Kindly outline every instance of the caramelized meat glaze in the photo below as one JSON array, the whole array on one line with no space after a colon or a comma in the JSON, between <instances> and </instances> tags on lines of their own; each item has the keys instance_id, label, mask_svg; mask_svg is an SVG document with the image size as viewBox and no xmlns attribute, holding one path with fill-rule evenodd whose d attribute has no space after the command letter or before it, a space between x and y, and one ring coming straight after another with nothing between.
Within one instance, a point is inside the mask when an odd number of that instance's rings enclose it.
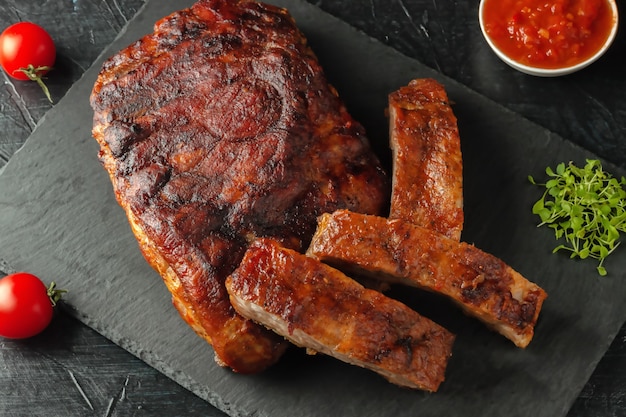
<instances>
[{"instance_id":1,"label":"caramelized meat glaze","mask_svg":"<svg viewBox=\"0 0 626 417\"><path fill-rule=\"evenodd\" d=\"M92 92L91 103L94 110L93 135L100 145L99 158L109 174L118 203L123 207L146 259L162 276L183 319L214 347L218 363L243 373L258 372L277 361L286 346L284 339L234 312L223 282L240 262L249 243L257 237L271 237L298 251L306 250L320 214L342 208L367 213L379 213L387 201L387 179L376 156L371 151L362 126L350 116L334 88L327 81L319 63L290 15L283 9L253 1L201 0L190 8L173 13L156 23L153 32L111 57L103 65Z\"/></svg>"},{"instance_id":2,"label":"caramelized meat glaze","mask_svg":"<svg viewBox=\"0 0 626 417\"><path fill-rule=\"evenodd\" d=\"M525 347L531 342L540 311L547 294L543 289L528 280L500 259L469 244L451 239L431 230L403 220L353 213L345 209L320 216L318 229L306 253L349 273L365 274L374 278L421 288L447 296L467 314L476 318L509 339L519 347Z\"/></svg>"},{"instance_id":3,"label":"caramelized meat glaze","mask_svg":"<svg viewBox=\"0 0 626 417\"><path fill-rule=\"evenodd\" d=\"M285 248L267 239L260 239L249 248L240 266L226 281L233 305L240 313L257 321L311 352L321 352L348 363L374 371L393 383L405 387L436 392L443 380L455 337L449 331L412 310L407 306L376 291L364 287L341 272L315 259Z\"/></svg>"},{"instance_id":4,"label":"caramelized meat glaze","mask_svg":"<svg viewBox=\"0 0 626 417\"><path fill-rule=\"evenodd\" d=\"M444 87L434 79L427 78L412 80L409 84L389 94L390 144L393 155L393 181L391 199L390 218L402 219L436 231L456 240L460 240L464 220L463 203L463 165L459 132L456 118L451 107Z\"/></svg>"}]
</instances>

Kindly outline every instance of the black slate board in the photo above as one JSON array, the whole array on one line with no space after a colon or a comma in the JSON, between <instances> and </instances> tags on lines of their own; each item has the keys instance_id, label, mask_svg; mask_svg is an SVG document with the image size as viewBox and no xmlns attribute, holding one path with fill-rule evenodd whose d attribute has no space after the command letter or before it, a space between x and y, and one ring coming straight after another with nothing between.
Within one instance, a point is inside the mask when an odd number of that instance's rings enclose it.
<instances>
[{"instance_id":1,"label":"black slate board","mask_svg":"<svg viewBox=\"0 0 626 417\"><path fill-rule=\"evenodd\" d=\"M143 260L123 214L114 199L108 177L97 161L97 145L90 135L92 114L87 99L103 58L111 54L150 31L153 22L177 8L191 4L150 0L113 44L56 107L49 111L24 146L10 161L0 178L0 258L16 269L30 271L70 289L65 306L80 320L232 416L476 416L564 416L626 318L626 305L621 301L626 291L626 256L616 254L606 264L610 274L606 279L597 276L594 263L580 263L550 253L554 243L550 231L536 228L530 208L541 191L526 182L528 173L540 177L546 166L570 160L580 163L592 155L426 67L365 36L309 4L296 0L276 1L290 9L353 115L365 124L375 148L389 165L384 111L387 93L417 77L435 77L445 84L457 115L463 142L466 220L463 239L498 256L549 292L533 343L524 351L460 314L446 302L413 290L395 289L393 293L412 307L442 323L458 334L446 380L437 394L409 391L393 386L376 375L323 356L309 357L294 348L278 365L261 375L241 376L215 366L211 349L180 320L158 275ZM619 174L616 168L606 164L606 168Z\"/></svg>"}]
</instances>

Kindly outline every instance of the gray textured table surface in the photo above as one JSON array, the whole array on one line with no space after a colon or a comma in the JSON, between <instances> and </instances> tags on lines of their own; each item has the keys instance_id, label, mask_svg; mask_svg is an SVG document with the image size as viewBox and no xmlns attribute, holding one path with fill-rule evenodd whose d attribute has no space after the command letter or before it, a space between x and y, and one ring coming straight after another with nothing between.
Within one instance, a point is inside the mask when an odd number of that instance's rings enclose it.
<instances>
[{"instance_id":1,"label":"gray textured table surface","mask_svg":"<svg viewBox=\"0 0 626 417\"><path fill-rule=\"evenodd\" d=\"M477 1L457 2L359 0L315 2L323 9L408 55L413 57L564 137L589 149L622 167L626 167L626 109L624 65L621 59L626 45L623 32L605 59L582 73L560 79L539 79L525 76L507 68L491 55L480 38L474 17ZM221 415L210 406L88 328L63 314L59 314L51 327L38 337L24 341L0 340L0 416L53 415L85 416L90 415L122 416L135 415ZM50 31L58 46L58 62L46 81L57 102L144 3L140 0L19 2L0 0L0 29L22 19L37 22ZM626 328L622 329L571 410L570 416L626 416ZM0 167L7 162L51 106L34 83L15 82L2 73L3 84L0 90ZM11 267L0 265L0 270L8 271Z\"/></svg>"}]
</instances>

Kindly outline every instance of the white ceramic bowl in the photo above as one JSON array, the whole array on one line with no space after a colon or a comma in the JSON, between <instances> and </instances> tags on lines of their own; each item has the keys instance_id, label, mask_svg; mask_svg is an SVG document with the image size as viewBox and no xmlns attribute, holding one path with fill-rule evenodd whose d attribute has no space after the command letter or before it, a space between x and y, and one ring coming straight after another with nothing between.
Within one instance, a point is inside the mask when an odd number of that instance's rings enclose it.
<instances>
[{"instance_id":1,"label":"white ceramic bowl","mask_svg":"<svg viewBox=\"0 0 626 417\"><path fill-rule=\"evenodd\" d=\"M581 70L594 62L603 55L613 42L617 33L618 25L619 21L616 0L605 0L611 8L614 17L611 31L607 39L600 49L596 53L586 60L575 65L560 68L550 69L529 66L518 62L514 60L501 51L494 43L489 36L486 31L483 19L483 12L485 0L481 0L479 7L479 22L482 33L488 44L498 57L507 64L517 70L530 75L546 77L554 77L569 74Z\"/></svg>"}]
</instances>

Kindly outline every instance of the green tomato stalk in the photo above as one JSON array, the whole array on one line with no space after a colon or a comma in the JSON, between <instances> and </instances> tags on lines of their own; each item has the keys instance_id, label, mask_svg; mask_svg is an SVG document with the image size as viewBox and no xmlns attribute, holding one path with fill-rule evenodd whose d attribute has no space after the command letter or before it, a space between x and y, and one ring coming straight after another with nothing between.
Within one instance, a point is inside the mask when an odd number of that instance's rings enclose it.
<instances>
[{"instance_id":1,"label":"green tomato stalk","mask_svg":"<svg viewBox=\"0 0 626 417\"><path fill-rule=\"evenodd\" d=\"M35 81L42 89L44 93L48 99L50 103L53 103L50 93L42 78L43 75L53 68L46 66L34 67L31 63L28 67L15 70L25 74L31 81Z\"/></svg>"},{"instance_id":2,"label":"green tomato stalk","mask_svg":"<svg viewBox=\"0 0 626 417\"><path fill-rule=\"evenodd\" d=\"M59 300L60 301L64 294L68 292L67 290L62 289L58 289L56 288L56 284L53 280L47 288L47 294L50 299L52 306L53 307L57 307L56 306Z\"/></svg>"}]
</instances>

